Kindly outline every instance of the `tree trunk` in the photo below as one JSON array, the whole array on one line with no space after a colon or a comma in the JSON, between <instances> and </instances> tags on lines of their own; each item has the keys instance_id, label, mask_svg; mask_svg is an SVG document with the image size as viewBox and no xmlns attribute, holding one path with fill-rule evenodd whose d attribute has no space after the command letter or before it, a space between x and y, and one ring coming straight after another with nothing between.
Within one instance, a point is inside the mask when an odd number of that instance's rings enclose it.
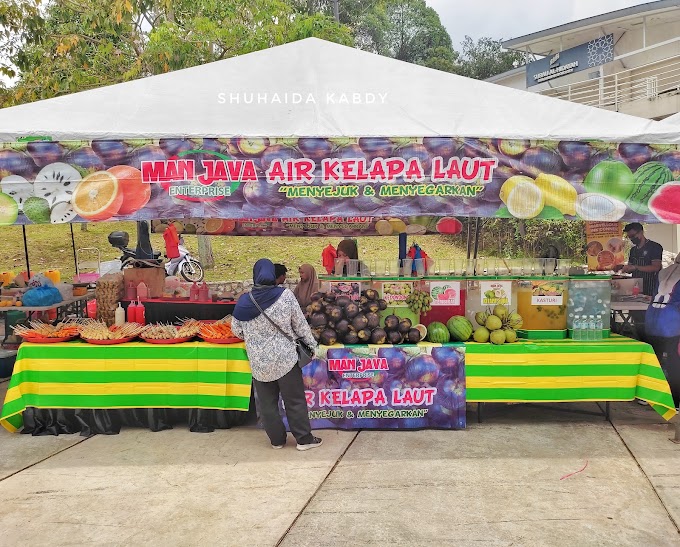
<instances>
[{"instance_id":1,"label":"tree trunk","mask_svg":"<svg viewBox=\"0 0 680 547\"><path fill-rule=\"evenodd\" d=\"M85 231L86 232L88 231L88 227L87 223L82 223L80 224L81 228L81 231Z\"/></svg>"},{"instance_id":2,"label":"tree trunk","mask_svg":"<svg viewBox=\"0 0 680 547\"><path fill-rule=\"evenodd\" d=\"M212 249L211 243L210 236L198 235L198 242L199 258L202 265L204 269L213 269L215 264Z\"/></svg>"}]
</instances>

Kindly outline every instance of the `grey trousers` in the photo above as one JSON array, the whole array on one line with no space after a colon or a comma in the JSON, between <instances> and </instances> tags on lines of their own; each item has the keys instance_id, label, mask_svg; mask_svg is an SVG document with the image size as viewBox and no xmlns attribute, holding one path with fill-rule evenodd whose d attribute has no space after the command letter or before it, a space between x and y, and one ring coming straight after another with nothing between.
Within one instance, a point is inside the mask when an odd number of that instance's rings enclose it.
<instances>
[{"instance_id":1,"label":"grey trousers","mask_svg":"<svg viewBox=\"0 0 680 547\"><path fill-rule=\"evenodd\" d=\"M258 409L266 432L273 446L283 445L286 441L286 430L278 408L279 393L283 400L290 430L299 445L312 443L314 438L311 431L301 369L296 364L287 374L277 380L270 382L263 382L253 379L258 398Z\"/></svg>"}]
</instances>

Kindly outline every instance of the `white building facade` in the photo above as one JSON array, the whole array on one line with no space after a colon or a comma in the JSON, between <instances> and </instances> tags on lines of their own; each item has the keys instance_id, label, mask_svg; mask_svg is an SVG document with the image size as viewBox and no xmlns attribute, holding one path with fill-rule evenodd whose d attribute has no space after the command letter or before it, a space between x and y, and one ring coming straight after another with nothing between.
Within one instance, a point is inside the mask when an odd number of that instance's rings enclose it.
<instances>
[{"instance_id":1,"label":"white building facade","mask_svg":"<svg viewBox=\"0 0 680 547\"><path fill-rule=\"evenodd\" d=\"M492 83L649 119L662 120L680 112L680 0L659 0L562 25L505 41L503 48L522 52L527 55L528 64L488 79ZM680 252L680 227L650 224L646 228L647 236L662 244L665 250L675 253ZM674 121L680 132L680 121Z\"/></svg>"}]
</instances>

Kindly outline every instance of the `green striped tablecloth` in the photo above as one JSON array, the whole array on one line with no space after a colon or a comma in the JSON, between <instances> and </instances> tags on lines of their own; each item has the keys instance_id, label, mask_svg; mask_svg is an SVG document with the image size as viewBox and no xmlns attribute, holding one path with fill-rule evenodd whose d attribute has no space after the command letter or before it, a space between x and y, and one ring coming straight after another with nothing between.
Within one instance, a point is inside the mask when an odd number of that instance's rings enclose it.
<instances>
[{"instance_id":1,"label":"green striped tablecloth","mask_svg":"<svg viewBox=\"0 0 680 547\"><path fill-rule=\"evenodd\" d=\"M553 340L525 341L497 346L489 344L466 343L467 402L564 402L587 401L626 401L638 398L646 401L667 420L676 414L669 386L652 347L645 343L619 336L596 341Z\"/></svg>"},{"instance_id":2,"label":"green striped tablecloth","mask_svg":"<svg viewBox=\"0 0 680 547\"><path fill-rule=\"evenodd\" d=\"M198 408L247 411L250 403L251 379L250 368L244 344L223 345L195 342L173 345L156 345L138 342L109 346L93 345L78 341L57 344L38 344L24 343L20 347L0 417L0 425L13 432L23 426L22 413L27 406L48 409L66 408L70 409L155 408Z\"/></svg>"}]
</instances>

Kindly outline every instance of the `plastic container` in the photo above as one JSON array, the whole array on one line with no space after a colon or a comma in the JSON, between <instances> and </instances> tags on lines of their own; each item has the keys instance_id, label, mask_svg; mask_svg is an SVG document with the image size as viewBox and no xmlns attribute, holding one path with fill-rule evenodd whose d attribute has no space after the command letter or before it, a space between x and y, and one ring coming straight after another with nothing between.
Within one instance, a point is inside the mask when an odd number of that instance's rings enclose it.
<instances>
[{"instance_id":1,"label":"plastic container","mask_svg":"<svg viewBox=\"0 0 680 547\"><path fill-rule=\"evenodd\" d=\"M148 287L143 281L138 284L136 288L137 298L139 300L144 300L148 299Z\"/></svg>"},{"instance_id":2,"label":"plastic container","mask_svg":"<svg viewBox=\"0 0 680 547\"><path fill-rule=\"evenodd\" d=\"M117 307L115 311L115 325L120 326L124 325L125 321L125 311L122 307L121 303L119 302Z\"/></svg>"},{"instance_id":3,"label":"plastic container","mask_svg":"<svg viewBox=\"0 0 680 547\"><path fill-rule=\"evenodd\" d=\"M146 324L145 319L145 306L139 301L138 300L135 310L135 322L139 323L140 325L144 325Z\"/></svg>"},{"instance_id":4,"label":"plastic container","mask_svg":"<svg viewBox=\"0 0 680 547\"><path fill-rule=\"evenodd\" d=\"M133 301L131 301L127 308L127 322L131 322L132 323L136 322L137 316L136 318L136 314L137 304Z\"/></svg>"},{"instance_id":5,"label":"plastic container","mask_svg":"<svg viewBox=\"0 0 680 547\"><path fill-rule=\"evenodd\" d=\"M610 329L612 284L611 277L603 275L583 275L569 277L568 288L567 327L571 333L574 328L574 320L576 316L602 316L601 337L605 338L609 336Z\"/></svg>"},{"instance_id":6,"label":"plastic container","mask_svg":"<svg viewBox=\"0 0 680 547\"><path fill-rule=\"evenodd\" d=\"M517 309L517 297L518 281L513 277L479 276L467 279L467 289L465 301L465 315L472 323L476 328L475 315L479 312L492 310L495 305L500 304L505 306L512 311Z\"/></svg>"},{"instance_id":7,"label":"plastic container","mask_svg":"<svg viewBox=\"0 0 680 547\"><path fill-rule=\"evenodd\" d=\"M134 301L137 297L137 290L132 281L130 281L126 287L125 298L127 300Z\"/></svg>"},{"instance_id":8,"label":"plastic container","mask_svg":"<svg viewBox=\"0 0 680 547\"><path fill-rule=\"evenodd\" d=\"M465 311L467 287L467 279L460 277L440 277L438 278L424 278L422 284L422 289L430 294L432 301L431 305L432 309L426 313L422 313L420 317L420 322L426 326L433 322L440 322L445 324L451 317L456 315L465 316Z\"/></svg>"},{"instance_id":9,"label":"plastic container","mask_svg":"<svg viewBox=\"0 0 680 547\"><path fill-rule=\"evenodd\" d=\"M47 278L51 280L53 284L55 284L60 283L61 279L60 271L58 270L47 270L42 273L47 277Z\"/></svg>"},{"instance_id":10,"label":"plastic container","mask_svg":"<svg viewBox=\"0 0 680 547\"><path fill-rule=\"evenodd\" d=\"M204 282L203 282L199 289L199 301L206 302L210 301L210 289L208 285Z\"/></svg>"},{"instance_id":11,"label":"plastic container","mask_svg":"<svg viewBox=\"0 0 680 547\"><path fill-rule=\"evenodd\" d=\"M194 282L191 287L189 297L190 301L199 301L199 291L200 291L199 287L196 282Z\"/></svg>"},{"instance_id":12,"label":"plastic container","mask_svg":"<svg viewBox=\"0 0 680 547\"><path fill-rule=\"evenodd\" d=\"M517 302L517 310L523 319L522 330L530 331L539 330L554 330L567 331L568 278L558 276L550 276L548 277L537 277L523 278L518 281Z\"/></svg>"},{"instance_id":13,"label":"plastic container","mask_svg":"<svg viewBox=\"0 0 680 547\"><path fill-rule=\"evenodd\" d=\"M401 275L404 277L413 277L413 259L409 258L406 258L402 260L402 270Z\"/></svg>"},{"instance_id":14,"label":"plastic container","mask_svg":"<svg viewBox=\"0 0 680 547\"><path fill-rule=\"evenodd\" d=\"M94 298L93 300L89 300L86 305L86 312L88 317L94 319L97 317L97 302ZM54 310L55 312L56 314L56 310Z\"/></svg>"}]
</instances>

